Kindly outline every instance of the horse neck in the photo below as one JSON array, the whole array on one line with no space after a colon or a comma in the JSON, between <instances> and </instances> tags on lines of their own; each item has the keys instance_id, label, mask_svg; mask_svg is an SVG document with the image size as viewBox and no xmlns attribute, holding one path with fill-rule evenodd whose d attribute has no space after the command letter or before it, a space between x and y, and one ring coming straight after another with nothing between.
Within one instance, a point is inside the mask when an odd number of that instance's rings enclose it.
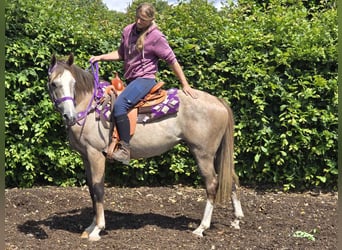
<instances>
[{"instance_id":1,"label":"horse neck","mask_svg":"<svg viewBox=\"0 0 342 250\"><path fill-rule=\"evenodd\" d=\"M76 107L77 111L86 109L89 104L91 101L94 95L94 79L91 73L88 72L76 66L75 66L71 69L76 81L75 88L75 95Z\"/></svg>"},{"instance_id":2,"label":"horse neck","mask_svg":"<svg viewBox=\"0 0 342 250\"><path fill-rule=\"evenodd\" d=\"M93 92L87 92L80 94L76 94L76 99L75 97L76 105L76 111L79 112L84 111L88 108L89 104L93 99Z\"/></svg>"}]
</instances>

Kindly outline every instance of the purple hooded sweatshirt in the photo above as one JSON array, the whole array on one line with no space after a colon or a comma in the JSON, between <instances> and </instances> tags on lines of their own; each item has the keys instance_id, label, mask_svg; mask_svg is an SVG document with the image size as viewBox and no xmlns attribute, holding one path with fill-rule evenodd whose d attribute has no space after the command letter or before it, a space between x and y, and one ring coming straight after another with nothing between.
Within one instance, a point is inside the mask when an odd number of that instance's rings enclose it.
<instances>
[{"instance_id":1,"label":"purple hooded sweatshirt","mask_svg":"<svg viewBox=\"0 0 342 250\"><path fill-rule=\"evenodd\" d=\"M118 52L124 61L124 68L125 74L124 76L128 82L139 77L148 78L156 78L156 74L158 70L158 60L160 59L164 60L169 64L174 64L177 60L175 55L168 43L165 37L159 29L153 24L149 29L145 39L143 51L138 51L136 48L136 44L139 34L136 30L136 25L134 23L127 26L123 29L122 39Z\"/></svg>"}]
</instances>

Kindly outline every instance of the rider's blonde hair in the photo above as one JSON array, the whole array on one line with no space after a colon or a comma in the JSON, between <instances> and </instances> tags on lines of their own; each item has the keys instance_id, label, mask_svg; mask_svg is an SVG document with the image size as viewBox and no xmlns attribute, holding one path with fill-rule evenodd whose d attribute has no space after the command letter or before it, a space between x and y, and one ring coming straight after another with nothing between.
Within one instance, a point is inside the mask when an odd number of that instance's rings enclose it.
<instances>
[{"instance_id":1,"label":"rider's blonde hair","mask_svg":"<svg viewBox=\"0 0 342 250\"><path fill-rule=\"evenodd\" d=\"M152 25L155 25L154 18L155 20L155 15L156 11L153 5L149 3L143 3L139 5L136 10L136 17L138 17L139 18L142 14L147 17L148 17L147 21L152 21L151 25L140 35L136 43L136 49L139 51L143 51L145 38L149 29Z\"/></svg>"}]
</instances>

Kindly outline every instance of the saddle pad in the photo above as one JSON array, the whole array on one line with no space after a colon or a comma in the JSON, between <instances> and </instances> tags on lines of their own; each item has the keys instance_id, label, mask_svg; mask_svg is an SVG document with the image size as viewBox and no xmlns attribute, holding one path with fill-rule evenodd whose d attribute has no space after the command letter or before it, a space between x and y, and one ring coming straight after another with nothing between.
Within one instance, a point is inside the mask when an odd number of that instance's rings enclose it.
<instances>
[{"instance_id":1,"label":"saddle pad","mask_svg":"<svg viewBox=\"0 0 342 250\"><path fill-rule=\"evenodd\" d=\"M167 91L167 96L165 100L161 103L153 106L151 106L149 111L145 109L142 113L138 111L137 123L146 123L151 122L164 116L173 114L178 112L179 106L179 98L177 94L178 90L179 89L173 88L168 90Z\"/></svg>"}]
</instances>

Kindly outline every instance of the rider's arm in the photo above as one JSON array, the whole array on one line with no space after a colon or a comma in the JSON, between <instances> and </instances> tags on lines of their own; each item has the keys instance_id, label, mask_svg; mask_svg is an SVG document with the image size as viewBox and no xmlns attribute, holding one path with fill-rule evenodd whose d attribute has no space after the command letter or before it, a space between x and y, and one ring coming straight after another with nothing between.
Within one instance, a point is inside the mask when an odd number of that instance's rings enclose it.
<instances>
[{"instance_id":1,"label":"rider's arm","mask_svg":"<svg viewBox=\"0 0 342 250\"><path fill-rule=\"evenodd\" d=\"M174 73L181 83L182 87L182 88L186 88L189 87L189 86L188 82L180 65L178 62L179 61L175 61L172 65L171 63L170 66Z\"/></svg>"},{"instance_id":2,"label":"rider's arm","mask_svg":"<svg viewBox=\"0 0 342 250\"><path fill-rule=\"evenodd\" d=\"M97 61L115 61L122 60L122 59L119 53L117 52L119 51L114 51L109 53L96 56L92 56L89 61L92 63L96 62Z\"/></svg>"},{"instance_id":3,"label":"rider's arm","mask_svg":"<svg viewBox=\"0 0 342 250\"><path fill-rule=\"evenodd\" d=\"M197 98L197 94L194 91L190 86L180 65L176 59L175 62L171 64L170 65L170 66L174 73L181 83L183 92L188 95L189 95L194 98Z\"/></svg>"}]
</instances>

